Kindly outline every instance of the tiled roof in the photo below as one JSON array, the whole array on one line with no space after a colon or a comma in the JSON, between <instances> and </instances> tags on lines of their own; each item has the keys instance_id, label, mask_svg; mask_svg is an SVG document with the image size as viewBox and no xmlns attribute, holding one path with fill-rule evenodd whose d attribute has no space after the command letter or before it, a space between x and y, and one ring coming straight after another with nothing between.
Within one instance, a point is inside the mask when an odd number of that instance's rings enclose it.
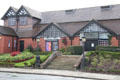
<instances>
[{"instance_id":1,"label":"tiled roof","mask_svg":"<svg viewBox=\"0 0 120 80\"><path fill-rule=\"evenodd\" d=\"M70 10L74 12L72 12L68 14L67 15L67 11L65 10L58 11L54 11L42 12L42 22L40 23L49 23L54 22L58 23L69 22L84 21L89 21L93 19L97 20L101 20L116 19L120 19L120 13L119 15L120 11L120 5L110 5L113 6L109 8L111 9L105 9L101 8L101 6L96 7L84 8Z\"/></svg>"},{"instance_id":2,"label":"tiled roof","mask_svg":"<svg viewBox=\"0 0 120 80\"><path fill-rule=\"evenodd\" d=\"M2 26L0 26L0 34L5 35L13 36L17 36L16 32L11 28Z\"/></svg>"}]
</instances>

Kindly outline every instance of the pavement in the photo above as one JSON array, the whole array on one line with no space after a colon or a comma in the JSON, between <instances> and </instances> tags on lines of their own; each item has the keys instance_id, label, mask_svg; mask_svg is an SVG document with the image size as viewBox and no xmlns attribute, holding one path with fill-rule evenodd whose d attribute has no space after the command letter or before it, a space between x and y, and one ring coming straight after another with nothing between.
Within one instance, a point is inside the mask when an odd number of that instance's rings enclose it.
<instances>
[{"instance_id":1,"label":"pavement","mask_svg":"<svg viewBox=\"0 0 120 80\"><path fill-rule=\"evenodd\" d=\"M15 73L30 74L46 75L57 76L69 77L82 78L90 79L101 80L120 80L120 75L115 75L107 74L93 73L84 72L76 71L72 71L62 70L58 70L44 69L32 69L18 68L0 68L0 72L6 72Z\"/></svg>"}]
</instances>

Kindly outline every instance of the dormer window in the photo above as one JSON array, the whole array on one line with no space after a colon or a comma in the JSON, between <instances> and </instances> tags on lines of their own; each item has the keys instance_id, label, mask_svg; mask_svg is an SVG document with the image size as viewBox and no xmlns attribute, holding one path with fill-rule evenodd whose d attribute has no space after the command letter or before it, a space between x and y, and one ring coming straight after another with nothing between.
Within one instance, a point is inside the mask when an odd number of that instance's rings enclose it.
<instances>
[{"instance_id":1,"label":"dormer window","mask_svg":"<svg viewBox=\"0 0 120 80\"><path fill-rule=\"evenodd\" d=\"M23 16L19 17L19 23L22 27L23 26L27 25L27 17Z\"/></svg>"},{"instance_id":2,"label":"dormer window","mask_svg":"<svg viewBox=\"0 0 120 80\"><path fill-rule=\"evenodd\" d=\"M65 10L65 13L68 14L72 14L76 11L72 9L68 10Z\"/></svg>"},{"instance_id":3,"label":"dormer window","mask_svg":"<svg viewBox=\"0 0 120 80\"><path fill-rule=\"evenodd\" d=\"M110 10L112 7L112 5L107 5L109 6L101 6L101 10Z\"/></svg>"},{"instance_id":4,"label":"dormer window","mask_svg":"<svg viewBox=\"0 0 120 80\"><path fill-rule=\"evenodd\" d=\"M8 20L8 26L15 26L16 24L16 18L14 17L9 17Z\"/></svg>"}]
</instances>

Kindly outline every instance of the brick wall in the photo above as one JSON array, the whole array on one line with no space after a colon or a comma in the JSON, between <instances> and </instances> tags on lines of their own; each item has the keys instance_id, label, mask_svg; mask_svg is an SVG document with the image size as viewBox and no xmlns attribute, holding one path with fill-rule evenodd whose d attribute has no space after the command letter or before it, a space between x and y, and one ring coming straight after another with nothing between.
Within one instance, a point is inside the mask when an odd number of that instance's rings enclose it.
<instances>
[{"instance_id":1,"label":"brick wall","mask_svg":"<svg viewBox=\"0 0 120 80\"><path fill-rule=\"evenodd\" d=\"M16 50L16 47L14 47L14 40L16 40L16 37L6 36L0 36L0 53L9 53ZM10 47L8 47L8 42L10 39Z\"/></svg>"},{"instance_id":2,"label":"brick wall","mask_svg":"<svg viewBox=\"0 0 120 80\"><path fill-rule=\"evenodd\" d=\"M36 48L37 47L37 43L36 40L32 40L32 38L20 38L18 41L18 50L20 50L20 40L23 40L24 42L24 49L28 47L30 45L32 45L33 48Z\"/></svg>"},{"instance_id":3,"label":"brick wall","mask_svg":"<svg viewBox=\"0 0 120 80\"><path fill-rule=\"evenodd\" d=\"M118 39L117 41L116 37L112 37L111 44L113 46L118 46Z\"/></svg>"}]
</instances>

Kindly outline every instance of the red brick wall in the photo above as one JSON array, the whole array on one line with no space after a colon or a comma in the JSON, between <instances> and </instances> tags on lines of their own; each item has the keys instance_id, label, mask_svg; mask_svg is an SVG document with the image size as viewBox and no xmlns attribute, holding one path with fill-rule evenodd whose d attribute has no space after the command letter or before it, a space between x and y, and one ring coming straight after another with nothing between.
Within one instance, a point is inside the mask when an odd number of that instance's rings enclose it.
<instances>
[{"instance_id":1,"label":"red brick wall","mask_svg":"<svg viewBox=\"0 0 120 80\"><path fill-rule=\"evenodd\" d=\"M118 39L117 41L116 37L112 37L111 44L113 46L118 46Z\"/></svg>"},{"instance_id":2,"label":"red brick wall","mask_svg":"<svg viewBox=\"0 0 120 80\"><path fill-rule=\"evenodd\" d=\"M71 39L70 41L69 37L64 37L60 39L59 42L59 49L64 48L65 48L71 45ZM66 38L67 43L65 44L62 42L64 38L65 40Z\"/></svg>"},{"instance_id":3,"label":"red brick wall","mask_svg":"<svg viewBox=\"0 0 120 80\"><path fill-rule=\"evenodd\" d=\"M36 40L32 40L32 38L20 38L18 41L18 50L20 50L20 40L23 40L24 42L24 49L28 47L30 45L32 45L33 48L36 48L37 47L37 43Z\"/></svg>"},{"instance_id":4,"label":"red brick wall","mask_svg":"<svg viewBox=\"0 0 120 80\"><path fill-rule=\"evenodd\" d=\"M44 38L40 38L40 40L39 45L43 52L44 50L45 52L45 42Z\"/></svg>"},{"instance_id":5,"label":"red brick wall","mask_svg":"<svg viewBox=\"0 0 120 80\"><path fill-rule=\"evenodd\" d=\"M9 53L16 50L16 47L14 47L14 40L16 40L16 37L13 37L13 38L10 36L0 36L1 37L0 42L0 53ZM8 42L10 39L10 49L8 46Z\"/></svg>"},{"instance_id":6,"label":"red brick wall","mask_svg":"<svg viewBox=\"0 0 120 80\"><path fill-rule=\"evenodd\" d=\"M80 37L74 37L74 39L72 41L72 45L80 45Z\"/></svg>"}]
</instances>

